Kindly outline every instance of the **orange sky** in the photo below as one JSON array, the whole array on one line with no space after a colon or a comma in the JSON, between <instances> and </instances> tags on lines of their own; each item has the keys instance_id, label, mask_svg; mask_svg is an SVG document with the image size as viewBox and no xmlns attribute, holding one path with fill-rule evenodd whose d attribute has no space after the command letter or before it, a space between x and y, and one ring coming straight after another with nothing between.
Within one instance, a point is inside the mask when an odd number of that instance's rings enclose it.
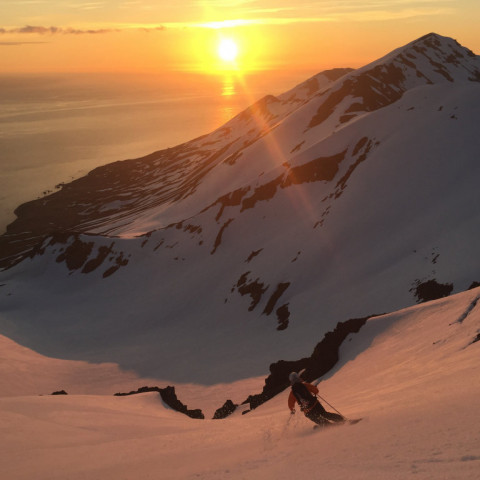
<instances>
[{"instance_id":1,"label":"orange sky","mask_svg":"<svg viewBox=\"0 0 480 480\"><path fill-rule=\"evenodd\" d=\"M367 2L355 0L332 1L238 0L223 1L211 0L178 0L171 2L148 0L71 0L1 0L0 12L0 56L2 72L68 72L107 71L138 72L197 71L213 73L234 67L242 71L272 69L307 70L317 71L340 66L359 67L408 42L430 32L453 37L476 53L480 53L480 37L478 30L480 3L476 0L425 0L421 1L397 0L375 0ZM239 53L235 65L221 60L217 54L218 41L224 37L232 38L238 43Z\"/></svg>"}]
</instances>

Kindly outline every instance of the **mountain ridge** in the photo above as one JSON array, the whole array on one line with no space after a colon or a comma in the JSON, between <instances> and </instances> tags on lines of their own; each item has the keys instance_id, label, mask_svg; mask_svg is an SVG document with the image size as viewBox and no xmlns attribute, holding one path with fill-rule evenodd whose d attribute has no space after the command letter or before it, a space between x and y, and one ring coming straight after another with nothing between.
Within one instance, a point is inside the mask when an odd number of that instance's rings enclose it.
<instances>
[{"instance_id":1,"label":"mountain ridge","mask_svg":"<svg viewBox=\"0 0 480 480\"><path fill-rule=\"evenodd\" d=\"M50 196L18 208L19 217L2 237L2 290L9 315L0 323L0 330L25 343L61 357L113 361L150 375L161 371L169 379L207 381L263 373L272 360L297 357L341 319L408 306L416 301L414 289L427 281L450 285L457 293L479 278L474 246L479 236L476 150L480 147L474 128L478 120L480 59L450 38L429 34L357 70L340 70L330 74L319 74L278 97L267 96L210 134L149 156L101 167ZM185 365L197 357L208 365L206 371L188 372ZM229 371L229 356L245 356L245 365ZM62 311L72 314L64 322Z\"/></svg>"}]
</instances>

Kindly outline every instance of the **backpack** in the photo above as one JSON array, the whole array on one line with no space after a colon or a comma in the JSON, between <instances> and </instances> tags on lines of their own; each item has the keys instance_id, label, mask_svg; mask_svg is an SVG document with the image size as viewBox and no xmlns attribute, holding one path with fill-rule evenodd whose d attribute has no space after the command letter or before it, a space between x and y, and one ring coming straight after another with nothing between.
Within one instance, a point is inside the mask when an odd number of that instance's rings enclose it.
<instances>
[{"instance_id":1,"label":"backpack","mask_svg":"<svg viewBox=\"0 0 480 480\"><path fill-rule=\"evenodd\" d=\"M317 400L315 396L309 391L305 384L300 382L296 382L298 383L293 384L291 388L294 396L299 404L302 411L309 410L313 407Z\"/></svg>"}]
</instances>

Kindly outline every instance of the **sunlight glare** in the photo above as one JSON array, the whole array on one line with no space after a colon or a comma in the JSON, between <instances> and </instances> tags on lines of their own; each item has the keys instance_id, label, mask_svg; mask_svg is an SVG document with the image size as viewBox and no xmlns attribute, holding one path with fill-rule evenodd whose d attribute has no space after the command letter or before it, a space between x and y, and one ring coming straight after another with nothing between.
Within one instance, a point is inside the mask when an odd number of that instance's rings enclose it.
<instances>
[{"instance_id":1,"label":"sunlight glare","mask_svg":"<svg viewBox=\"0 0 480 480\"><path fill-rule=\"evenodd\" d=\"M221 59L226 62L234 62L237 57L238 53L238 48L236 43L232 39L226 38L221 40L218 46L218 54Z\"/></svg>"}]
</instances>

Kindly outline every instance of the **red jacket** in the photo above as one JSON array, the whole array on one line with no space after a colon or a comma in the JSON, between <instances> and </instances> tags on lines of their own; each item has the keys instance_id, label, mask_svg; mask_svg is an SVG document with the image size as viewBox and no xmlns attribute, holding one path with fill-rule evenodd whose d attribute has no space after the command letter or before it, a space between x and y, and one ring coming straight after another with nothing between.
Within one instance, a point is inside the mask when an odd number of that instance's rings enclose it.
<instances>
[{"instance_id":1,"label":"red jacket","mask_svg":"<svg viewBox=\"0 0 480 480\"><path fill-rule=\"evenodd\" d=\"M288 398L288 406L291 411L293 411L295 407L295 402L296 404L297 400L293 393L293 391L291 391ZM302 382L307 388L309 391L315 395L318 394L319 391L317 387L313 385L306 382Z\"/></svg>"}]
</instances>

